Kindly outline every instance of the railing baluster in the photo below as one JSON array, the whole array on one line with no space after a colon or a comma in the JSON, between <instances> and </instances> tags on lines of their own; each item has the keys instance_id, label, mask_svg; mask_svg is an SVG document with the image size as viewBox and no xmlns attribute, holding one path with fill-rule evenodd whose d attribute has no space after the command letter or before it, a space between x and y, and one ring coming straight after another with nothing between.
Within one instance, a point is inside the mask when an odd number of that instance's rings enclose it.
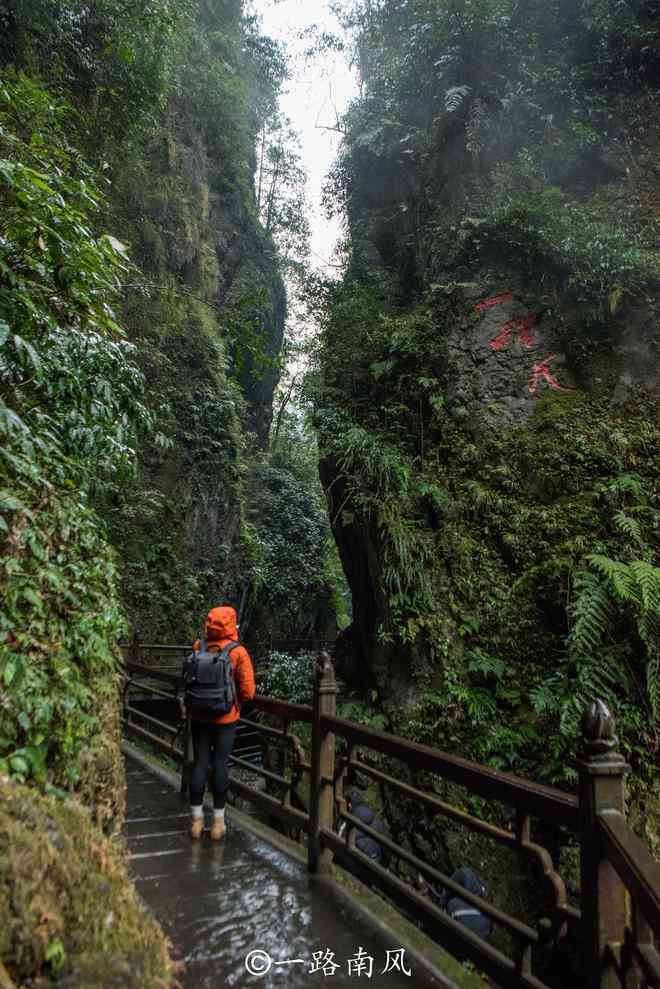
<instances>
[{"instance_id":1,"label":"railing baluster","mask_svg":"<svg viewBox=\"0 0 660 989\"><path fill-rule=\"evenodd\" d=\"M332 830L334 813L333 801L334 757L335 735L322 729L321 720L323 716L334 716L336 712L336 696L338 691L331 659L327 653L321 653L317 669L313 708L310 794L310 826L308 852L308 871L315 873L329 870L333 855L332 849L321 847L321 828Z\"/></svg>"},{"instance_id":2,"label":"railing baluster","mask_svg":"<svg viewBox=\"0 0 660 989\"><path fill-rule=\"evenodd\" d=\"M471 958L509 989L540 989L547 984L532 971L532 948L541 941L538 931L486 901L463 892L469 902L515 938L514 951L508 957L451 919L391 870L375 863L356 848L356 838L361 831L423 877L461 894L450 878L385 835L347 815L343 784L355 770L488 838L534 857L542 871L555 907L549 927L554 937L562 937L562 927L583 925L582 952L585 964L585 989L660 989L660 956L656 948L660 932L660 867L624 820L624 780L629 768L618 751L612 715L601 701L592 705L583 718L584 754L580 764L579 798L450 754L336 717L337 686L330 657L323 653L319 662L312 706L297 705L269 697L256 697L256 710L282 719L282 730L245 720L265 740L263 768L253 767L236 755L233 762L273 782L281 792L276 799L237 779L231 781L237 792L290 827L309 834L308 861L310 872L327 872L335 850L347 856L376 886L384 889L405 910L413 906L422 921L462 956ZM516 826L510 831L469 814L431 794L363 762L362 750L397 760L410 769L423 769L464 787L470 792L515 808ZM570 829L581 838L582 914L567 903L566 890L548 851L532 839L532 816ZM129 695L135 687L162 698L165 689L149 685L152 679L170 685L174 695L178 676L127 662L124 695L125 727L157 748L188 764L186 741L182 738L184 753L177 747L178 735L170 744L135 721L140 719L159 730L168 726L132 708ZM309 815L292 806L301 773L309 771L311 790ZM296 721L312 725L312 750L309 765L292 726ZM274 775L268 769L277 746L284 745L282 772ZM334 798L338 804L338 819L346 821L346 835L340 838L334 826ZM346 743L346 754L335 762L335 737ZM150 647L139 645L134 634L131 652L147 654ZM283 775L291 762L291 780Z\"/></svg>"},{"instance_id":3,"label":"railing baluster","mask_svg":"<svg viewBox=\"0 0 660 989\"><path fill-rule=\"evenodd\" d=\"M615 732L615 722L607 706L601 701L596 701L586 710L582 723L584 742L583 757L579 763L582 922L585 989L621 989L621 983L614 964L607 958L610 951L618 962L625 941L627 917L627 897L625 887L604 851L597 820L598 814L605 810L613 810L625 814L624 781L629 767L616 749L618 742Z\"/></svg>"}]
</instances>

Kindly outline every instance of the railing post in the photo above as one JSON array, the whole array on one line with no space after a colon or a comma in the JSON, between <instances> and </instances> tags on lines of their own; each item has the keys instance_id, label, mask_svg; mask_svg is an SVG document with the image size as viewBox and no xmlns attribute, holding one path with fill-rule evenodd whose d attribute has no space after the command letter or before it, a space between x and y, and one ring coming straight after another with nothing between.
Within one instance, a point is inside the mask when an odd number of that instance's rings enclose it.
<instances>
[{"instance_id":1,"label":"railing post","mask_svg":"<svg viewBox=\"0 0 660 989\"><path fill-rule=\"evenodd\" d=\"M336 698L338 690L332 661L328 653L322 652L319 657L316 674L313 703L311 765L310 824L308 847L308 868L311 873L328 871L332 861L332 850L321 848L320 830L324 827L329 828L333 826L334 803L333 784L335 755L334 746L334 733L323 732L321 726L321 717L325 715L334 716L336 712Z\"/></svg>"},{"instance_id":2,"label":"railing post","mask_svg":"<svg viewBox=\"0 0 660 989\"><path fill-rule=\"evenodd\" d=\"M581 847L581 901L586 989L620 989L621 983L608 956L610 948L618 961L624 941L627 918L627 899L625 887L605 855L597 823L597 814L609 810L625 814L624 779L630 768L616 748L618 744L613 717L604 701L597 700L586 709L582 719L583 745L582 759L578 762Z\"/></svg>"}]
</instances>

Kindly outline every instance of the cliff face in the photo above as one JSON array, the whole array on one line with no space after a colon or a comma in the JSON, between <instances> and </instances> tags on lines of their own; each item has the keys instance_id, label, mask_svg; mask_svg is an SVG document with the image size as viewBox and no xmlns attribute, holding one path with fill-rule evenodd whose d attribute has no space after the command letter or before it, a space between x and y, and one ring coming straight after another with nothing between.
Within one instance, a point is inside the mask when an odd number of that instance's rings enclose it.
<instances>
[{"instance_id":1,"label":"cliff face","mask_svg":"<svg viewBox=\"0 0 660 989\"><path fill-rule=\"evenodd\" d=\"M126 197L126 238L145 275L147 294L131 293L126 302L126 323L137 346L137 360L147 379L149 402L167 446L149 439L142 445L140 475L110 515L123 566L125 595L135 622L148 637L182 638L210 601L223 598L239 603L245 585L249 585L253 566L245 532L248 460L265 441L269 431L273 392L278 376L277 358L283 334L286 300L273 245L261 229L247 188L240 195L225 185L222 160L211 159L188 107L174 104L166 115L165 128L149 151L148 184L133 183L130 171L121 172L121 191Z\"/></svg>"},{"instance_id":2,"label":"cliff face","mask_svg":"<svg viewBox=\"0 0 660 989\"><path fill-rule=\"evenodd\" d=\"M124 594L133 624L147 637L173 641L195 632L209 601L228 600L238 605L251 585L258 554L246 525L248 462L268 439L286 312L286 298L276 248L259 223L254 198L254 138L259 104L275 97L261 93L265 85L246 52L255 43L242 17L241 3L202 6L198 24L191 32L164 110L138 155L115 148L113 205L119 229L141 271L125 302L125 322L146 381L157 432L142 443L138 478L107 511L122 564ZM268 63L259 70L267 77Z\"/></svg>"},{"instance_id":3,"label":"cliff face","mask_svg":"<svg viewBox=\"0 0 660 989\"><path fill-rule=\"evenodd\" d=\"M364 89L345 119L345 144L331 183L347 211L351 230L346 277L330 296L324 336L323 385L317 416L324 457L321 468L341 557L354 596L354 676L374 685L395 729L498 765L570 782L568 759L580 709L596 693L615 706L628 752L642 778L651 772L657 746L659 573L653 544L657 525L660 259L653 158L660 136L652 120L658 65L657 23L647 3L616 13L606 4L530 4L523 15L515 4L429 5L422 2L361 9L353 16Z\"/></svg>"},{"instance_id":4,"label":"cliff face","mask_svg":"<svg viewBox=\"0 0 660 989\"><path fill-rule=\"evenodd\" d=\"M124 869L112 851L125 814L121 749L119 642L129 632L126 612L148 637L179 641L196 632L207 608L220 601L256 600L270 533L248 517L252 493L247 476L268 435L286 302L275 246L259 224L253 188L254 136L262 118L274 111L284 66L278 47L256 33L236 0L184 4L160 0L146 6L107 0L94 4L9 1L0 10L0 571L2 607L0 617L0 914L9 920L0 936L1 967L19 985L44 977L88 986L100 966L142 989L170 985L175 976L164 935L140 909ZM324 555L323 524L306 550L311 566ZM318 497L289 477L304 509ZM299 615L280 612L285 635ZM279 558L272 553L270 575L277 586Z\"/></svg>"}]
</instances>

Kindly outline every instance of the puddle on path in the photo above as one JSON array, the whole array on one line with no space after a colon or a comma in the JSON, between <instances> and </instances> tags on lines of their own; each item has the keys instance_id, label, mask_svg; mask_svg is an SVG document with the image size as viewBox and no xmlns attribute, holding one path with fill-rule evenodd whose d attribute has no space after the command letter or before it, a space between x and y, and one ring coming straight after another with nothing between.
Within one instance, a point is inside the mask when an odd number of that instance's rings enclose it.
<instances>
[{"instance_id":1,"label":"puddle on path","mask_svg":"<svg viewBox=\"0 0 660 989\"><path fill-rule=\"evenodd\" d=\"M126 831L130 854L130 869L140 894L161 923L173 943L175 956L187 964L182 981L186 989L272 989L277 986L298 989L332 985L341 989L370 984L382 989L431 989L435 984L416 972L414 960L396 955L399 943L387 941L328 891L315 886L304 866L253 835L231 825L222 843L211 843L207 833L201 842L190 843L187 813L182 817L178 794L167 785L145 786L144 769L127 757L128 806ZM328 964L324 973L313 957L317 951ZM386 969L399 961L412 973ZM249 956L254 970L265 974L250 974L245 966ZM363 951L361 971L356 957Z\"/></svg>"}]
</instances>

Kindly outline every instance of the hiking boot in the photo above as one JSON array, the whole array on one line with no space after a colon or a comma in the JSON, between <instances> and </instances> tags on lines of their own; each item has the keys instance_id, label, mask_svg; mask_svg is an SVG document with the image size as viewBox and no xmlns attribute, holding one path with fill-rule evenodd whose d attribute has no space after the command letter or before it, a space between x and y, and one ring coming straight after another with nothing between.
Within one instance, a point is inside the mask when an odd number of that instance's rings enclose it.
<instances>
[{"instance_id":1,"label":"hiking boot","mask_svg":"<svg viewBox=\"0 0 660 989\"><path fill-rule=\"evenodd\" d=\"M191 823L190 831L190 835L193 840L197 840L201 838L203 833L204 827L204 820L202 816L198 818L192 818Z\"/></svg>"},{"instance_id":2,"label":"hiking boot","mask_svg":"<svg viewBox=\"0 0 660 989\"><path fill-rule=\"evenodd\" d=\"M214 841L220 841L226 832L225 822L218 818L214 818L210 832L211 839Z\"/></svg>"}]
</instances>

